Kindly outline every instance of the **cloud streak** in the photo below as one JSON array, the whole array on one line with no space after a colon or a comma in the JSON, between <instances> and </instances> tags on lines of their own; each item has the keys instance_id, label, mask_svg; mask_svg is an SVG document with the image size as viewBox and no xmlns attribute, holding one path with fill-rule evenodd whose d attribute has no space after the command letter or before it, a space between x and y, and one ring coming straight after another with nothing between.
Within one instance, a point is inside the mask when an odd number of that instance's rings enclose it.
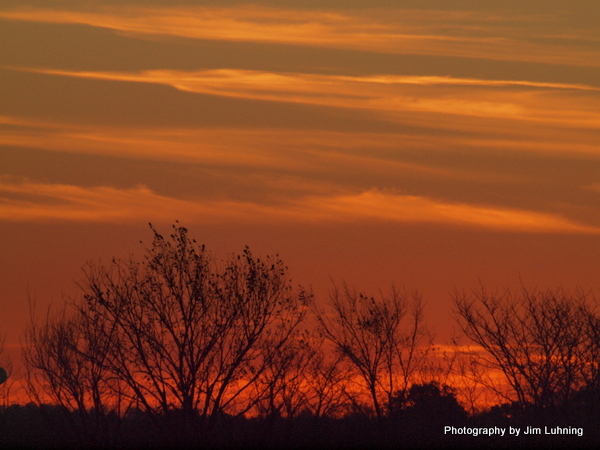
<instances>
[{"instance_id":1,"label":"cloud streak","mask_svg":"<svg viewBox=\"0 0 600 450\"><path fill-rule=\"evenodd\" d=\"M510 152L514 154L553 154L571 156L575 153L587 158L594 158L599 152L593 133L586 139L581 130L540 130L525 128L517 132L514 127L492 131L499 136L467 132L473 129L472 123L461 123L467 133L455 135L442 133L413 134L409 133L341 132L324 130L216 128L141 128L74 124L0 116L0 135L3 145L62 153L101 155L116 159L113 164L120 164L120 158L181 163L219 172L227 173L229 177L241 170L246 180L250 171L257 174L266 174L280 172L307 180L320 180L327 183L330 189L347 188L363 178L367 188L377 184L384 176L396 181L393 186L407 188L405 180L419 177L434 185L444 182L461 180L485 186L491 183L528 183L519 175L501 171L448 164L433 155L458 151L465 155L496 154ZM414 159L410 154L417 150L423 159ZM266 188L268 182L263 179L257 184Z\"/></svg>"},{"instance_id":2,"label":"cloud streak","mask_svg":"<svg viewBox=\"0 0 600 450\"><path fill-rule=\"evenodd\" d=\"M52 151L85 154L93 154L151 160L191 163L233 168L238 167L267 170L284 170L315 173L337 171L360 167L360 169L408 171L432 176L451 177L472 177L474 174L461 173L437 167L397 160L371 154L363 149L376 149L383 151L401 140L412 145L423 145L423 138L397 134L361 133L350 133L316 130L276 129L255 129L185 128L155 129L120 127L87 126L0 116L0 125L14 125L11 129L0 131L3 145L42 149Z\"/></svg>"},{"instance_id":3,"label":"cloud streak","mask_svg":"<svg viewBox=\"0 0 600 450\"><path fill-rule=\"evenodd\" d=\"M532 30L526 35L527 26L510 27L510 23L519 21L513 17L473 13L453 13L437 11L373 10L359 13L297 10L251 6L242 6L233 8L201 7L144 8L129 6L116 9L107 7L83 10L69 10L34 8L22 8L0 11L0 18L25 21L89 25L137 35L161 35L200 39L284 44L349 49L394 54L415 54L563 64L600 67L600 55L598 51L564 45L536 42L535 38L546 37L549 32L545 26L538 30L540 17L529 18ZM591 39L586 36L567 37L562 38L575 42L579 39Z\"/></svg>"},{"instance_id":4,"label":"cloud streak","mask_svg":"<svg viewBox=\"0 0 600 450\"><path fill-rule=\"evenodd\" d=\"M392 116L398 112L413 112L462 115L486 118L513 119L528 122L542 122L570 126L596 128L600 126L599 88L580 84L551 83L511 80L493 80L424 76L378 76L360 77L222 69L218 70L193 71L154 70L138 72L83 72L43 69L18 69L53 75L100 80L161 84L186 92L256 100L306 104L323 106L362 109ZM571 95L578 91L582 95Z\"/></svg>"},{"instance_id":5,"label":"cloud streak","mask_svg":"<svg viewBox=\"0 0 600 450\"><path fill-rule=\"evenodd\" d=\"M246 223L292 222L297 223L325 223L367 221L375 220L402 223L425 223L466 226L503 231L545 233L573 233L600 234L600 228L584 225L556 215L539 212L482 205L446 202L421 196L404 195L375 189L359 192L300 197L281 204L265 204L224 199L181 199L164 196L156 193L143 185L128 189L119 189L107 186L85 187L57 184L47 184L24 181L17 182L5 179L0 181L0 220L17 222L26 221L61 221L119 223L135 221L160 220L171 221L177 218L189 223L223 223L242 220Z\"/></svg>"}]
</instances>

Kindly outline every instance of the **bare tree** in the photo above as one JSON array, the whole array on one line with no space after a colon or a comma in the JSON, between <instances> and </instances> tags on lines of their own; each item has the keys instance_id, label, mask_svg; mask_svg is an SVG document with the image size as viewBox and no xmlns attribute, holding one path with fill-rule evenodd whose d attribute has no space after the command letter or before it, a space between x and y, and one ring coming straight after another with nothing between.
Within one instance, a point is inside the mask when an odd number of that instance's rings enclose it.
<instances>
[{"instance_id":1,"label":"bare tree","mask_svg":"<svg viewBox=\"0 0 600 450\"><path fill-rule=\"evenodd\" d=\"M508 400L505 386L501 380L499 383L496 371L491 369L481 362L481 348L477 346L463 346L454 341L452 352L452 365L447 384L454 386L458 397L466 411L471 415L475 415L487 409L493 404L500 404Z\"/></svg>"},{"instance_id":2,"label":"bare tree","mask_svg":"<svg viewBox=\"0 0 600 450\"><path fill-rule=\"evenodd\" d=\"M540 408L557 407L567 404L573 393L577 390L597 379L599 363L597 332L597 319L590 306L590 297L582 292L571 294L559 289L542 292L523 289L517 295L507 290L501 294L488 294L482 286L480 291L469 294L455 293L454 298L459 322L465 335L485 351L477 356L478 362L488 369L501 371L510 387L504 393L507 399L518 402L522 407L533 405Z\"/></svg>"},{"instance_id":3,"label":"bare tree","mask_svg":"<svg viewBox=\"0 0 600 450\"><path fill-rule=\"evenodd\" d=\"M307 405L306 380L306 371L312 360L313 351L305 333L297 334L271 355L271 360L257 380L255 387L257 401L256 406L260 417L272 418L283 417L291 420Z\"/></svg>"},{"instance_id":4,"label":"bare tree","mask_svg":"<svg viewBox=\"0 0 600 450\"><path fill-rule=\"evenodd\" d=\"M581 357L586 363L581 366L580 375L586 388L594 392L596 396L600 397L600 318L596 312L592 310L585 314L586 321L582 329L580 330L584 344L581 353Z\"/></svg>"},{"instance_id":5,"label":"bare tree","mask_svg":"<svg viewBox=\"0 0 600 450\"><path fill-rule=\"evenodd\" d=\"M326 347L323 335L315 331L305 330L286 343L274 356L255 388L260 391L256 396L262 400L256 404L261 417L284 417L291 420L301 412L309 412L317 421L323 417L333 417L342 413L347 404L348 392L346 388L352 371L343 363L341 355Z\"/></svg>"},{"instance_id":6,"label":"bare tree","mask_svg":"<svg viewBox=\"0 0 600 450\"><path fill-rule=\"evenodd\" d=\"M112 378L103 363L107 350L104 339L94 334L95 327L78 314L68 314L66 309L54 314L50 308L45 317L40 320L36 319L33 307L30 325L26 331L23 349L23 359L27 372L26 383L30 398L39 405L51 403L62 407L73 427L87 443L102 443L108 445L111 434L110 428L121 415L122 402L117 394L120 380Z\"/></svg>"},{"instance_id":7,"label":"bare tree","mask_svg":"<svg viewBox=\"0 0 600 450\"><path fill-rule=\"evenodd\" d=\"M30 370L31 386L51 396L53 400L69 409L83 411L91 406L103 412L108 389L118 405L134 405L154 418L175 414L190 419L198 416L215 418L222 414L245 414L259 401L250 395L253 387L267 372L304 317L310 294L293 290L284 265L278 257L255 258L247 247L241 255L219 263L201 246L187 237L187 230L176 223L168 240L153 229L154 239L143 260L112 260L110 264L90 263L84 268L83 302L70 302L68 313L39 325L34 320L27 336L25 360Z\"/></svg>"},{"instance_id":8,"label":"bare tree","mask_svg":"<svg viewBox=\"0 0 600 450\"><path fill-rule=\"evenodd\" d=\"M5 336L0 336L0 370L2 371L0 374L0 408L5 409L9 403L11 388L13 387L14 379L12 372L12 366L10 358L4 353Z\"/></svg>"},{"instance_id":9,"label":"bare tree","mask_svg":"<svg viewBox=\"0 0 600 450\"><path fill-rule=\"evenodd\" d=\"M422 301L419 295L415 293L410 300L408 295L392 288L388 295L381 293L378 298L366 295L344 285L341 289L335 286L330 293L328 311L316 310L316 317L326 338L333 343L335 349L357 370L358 375L369 394L376 417L382 417L385 413L385 405L391 405L393 397L396 393L407 389L413 375L431 347L431 342L423 325L423 312Z\"/></svg>"},{"instance_id":10,"label":"bare tree","mask_svg":"<svg viewBox=\"0 0 600 450\"><path fill-rule=\"evenodd\" d=\"M325 340L322 334L313 333L311 341L311 357L305 371L305 385L307 389L306 395L307 399L306 406L317 421L323 417L334 417L345 412L349 395L348 386L351 375L351 369L343 362L344 356L340 353L326 348Z\"/></svg>"}]
</instances>

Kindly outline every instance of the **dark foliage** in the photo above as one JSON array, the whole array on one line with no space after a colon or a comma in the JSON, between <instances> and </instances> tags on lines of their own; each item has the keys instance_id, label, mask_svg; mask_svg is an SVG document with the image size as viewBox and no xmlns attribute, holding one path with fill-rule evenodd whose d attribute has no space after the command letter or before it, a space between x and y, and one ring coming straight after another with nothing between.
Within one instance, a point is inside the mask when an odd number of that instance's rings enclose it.
<instances>
[{"instance_id":1,"label":"dark foliage","mask_svg":"<svg viewBox=\"0 0 600 450\"><path fill-rule=\"evenodd\" d=\"M426 404L435 409L434 404L445 403L443 392L435 392L429 384L422 405L416 409L407 408L407 413L383 419L354 416L336 419L326 418L316 422L310 414L303 414L291 420L230 417L221 417L210 426L205 419L199 418L191 422L182 416L169 418L169 427L155 428L145 414L131 414L119 422L119 433L111 443L86 442L72 429L72 421L78 417L74 412L70 418L60 407L45 405L13 405L0 411L4 419L0 427L0 448L78 448L87 447L110 448L162 448L166 447L223 448L356 448L473 447L528 448L533 447L596 447L600 439L597 416L562 419L541 415L536 411L525 411L519 407L504 405L488 412L471 417L459 414L442 420L434 409L427 409ZM523 432L528 427L549 428L557 427L582 427L584 435L522 435L518 437L508 435L508 427L519 427ZM507 429L505 436L490 436L454 435L444 432L444 426L479 428L500 427ZM415 398L424 393L415 394ZM430 403L432 397L437 399Z\"/></svg>"}]
</instances>

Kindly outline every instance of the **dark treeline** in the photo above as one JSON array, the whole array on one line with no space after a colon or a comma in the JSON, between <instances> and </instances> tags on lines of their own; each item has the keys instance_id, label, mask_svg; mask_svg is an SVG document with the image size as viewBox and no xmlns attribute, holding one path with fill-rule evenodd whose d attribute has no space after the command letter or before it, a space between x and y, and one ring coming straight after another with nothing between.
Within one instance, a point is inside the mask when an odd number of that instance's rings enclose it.
<instances>
[{"instance_id":1,"label":"dark treeline","mask_svg":"<svg viewBox=\"0 0 600 450\"><path fill-rule=\"evenodd\" d=\"M444 350L436 345L424 322L424 305L420 295L392 288L373 297L344 284L332 288L326 301L315 301L310 290L293 286L279 257L256 258L247 247L243 253L220 262L177 223L168 239L153 229L154 237L142 260L112 260L109 264L89 263L85 266L80 298L68 300L62 309L39 316L34 312L24 338L23 357L26 373L21 378L31 402L25 406L10 403L8 384L0 385L0 445L113 447L183 445L211 447L234 446L295 447L434 446L595 445L600 439L600 319L591 293L558 290L488 293L483 287L476 291L454 293L456 319L464 335ZM479 429L504 430L505 435L488 435ZM521 430L519 437L509 435L510 427Z\"/></svg>"}]
</instances>

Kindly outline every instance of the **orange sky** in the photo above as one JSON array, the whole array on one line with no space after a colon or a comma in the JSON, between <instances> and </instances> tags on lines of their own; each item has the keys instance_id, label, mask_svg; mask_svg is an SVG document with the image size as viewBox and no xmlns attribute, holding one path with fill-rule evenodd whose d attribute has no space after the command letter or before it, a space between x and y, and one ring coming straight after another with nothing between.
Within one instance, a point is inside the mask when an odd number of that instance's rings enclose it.
<instances>
[{"instance_id":1,"label":"orange sky","mask_svg":"<svg viewBox=\"0 0 600 450\"><path fill-rule=\"evenodd\" d=\"M62 295L75 295L85 260L140 253L139 240L151 241L148 221L165 231L178 218L192 236L223 257L249 244L256 254L280 253L296 282L311 286L322 299L332 280L345 280L365 290L386 289L391 284L421 291L427 303L427 321L442 341L452 335L451 291L486 284L490 289L519 286L592 288L600 297L600 7L596 0L566 1L383 0L313 1L108 1L97 5L83 1L0 0L0 201L0 333L7 334L7 347L16 349L29 314L28 297L35 298L39 306L62 302Z\"/></svg>"}]
</instances>

